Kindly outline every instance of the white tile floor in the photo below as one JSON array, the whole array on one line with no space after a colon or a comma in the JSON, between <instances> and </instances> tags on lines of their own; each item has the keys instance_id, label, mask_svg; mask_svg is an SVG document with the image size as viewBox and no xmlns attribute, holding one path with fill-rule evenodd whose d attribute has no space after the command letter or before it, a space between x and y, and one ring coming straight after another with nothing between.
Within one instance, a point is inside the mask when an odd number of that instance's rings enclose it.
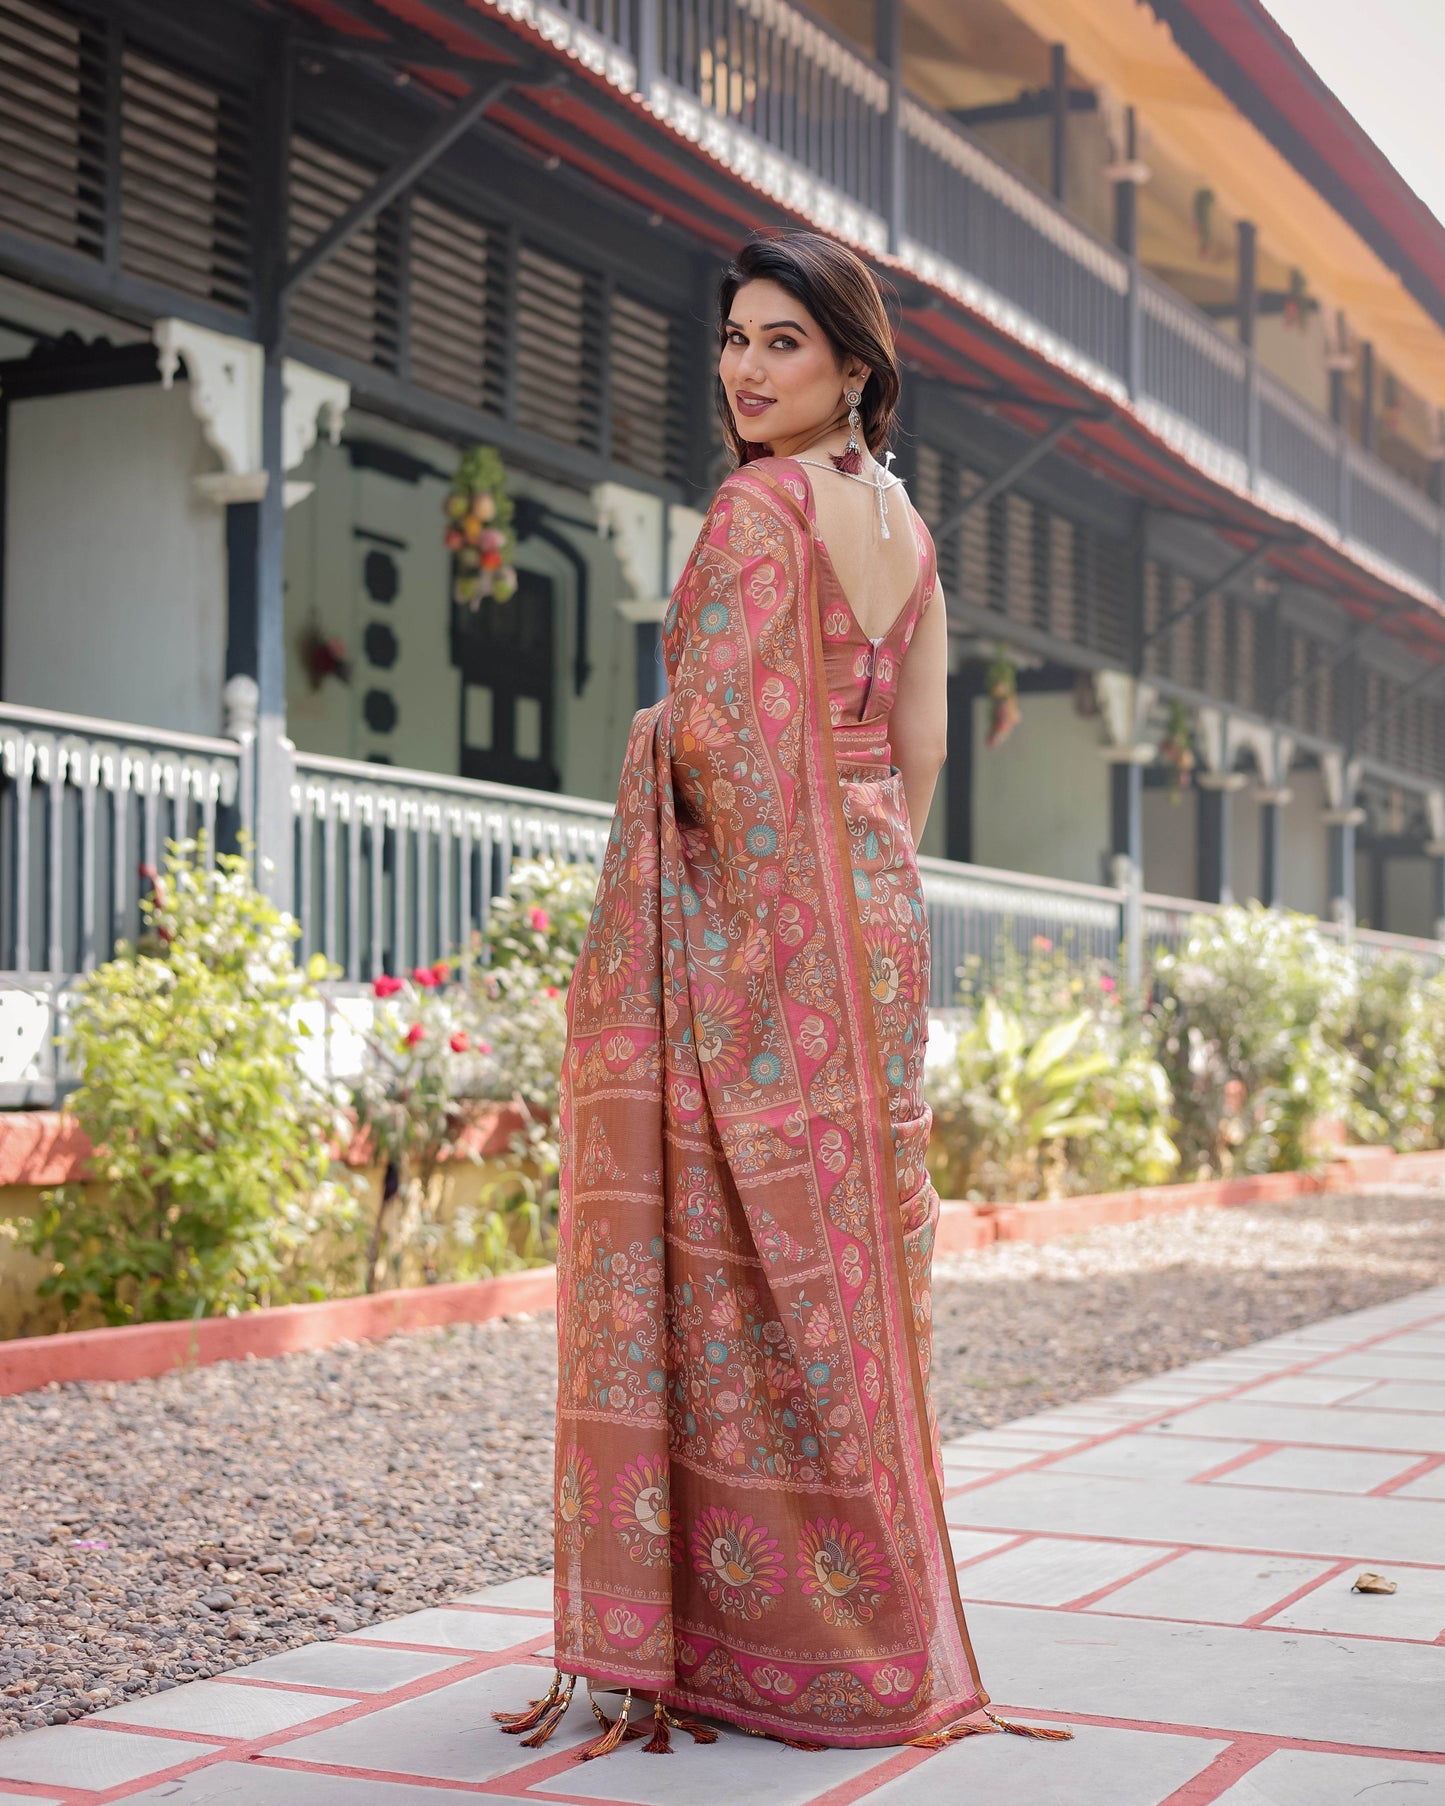
<instances>
[{"instance_id":1,"label":"white tile floor","mask_svg":"<svg viewBox=\"0 0 1445 1806\"><path fill-rule=\"evenodd\" d=\"M1445 1461L1389 1492L1365 1495L1445 1451L1445 1286L949 1445L946 1511L973 1641L997 1710L1073 1724L1072 1743L974 1737L943 1751L799 1752L729 1733L710 1748L679 1739L665 1764L632 1747L580 1769L572 1758L596 1728L579 1704L554 1740L535 1754L499 1734L488 1714L533 1691L551 1635L549 1581L532 1577L123 1706L82 1722L0 1742L0 1806L90 1806L98 1799L171 1806L435 1806L484 1796L494 1806L614 1801L620 1806L806 1806L815 1801L924 1806L944 1797L990 1806L1342 1806L1366 1797L1445 1803ZM1395 1595L1356 1595L1351 1582L1366 1567L1397 1580Z\"/></svg>"}]
</instances>

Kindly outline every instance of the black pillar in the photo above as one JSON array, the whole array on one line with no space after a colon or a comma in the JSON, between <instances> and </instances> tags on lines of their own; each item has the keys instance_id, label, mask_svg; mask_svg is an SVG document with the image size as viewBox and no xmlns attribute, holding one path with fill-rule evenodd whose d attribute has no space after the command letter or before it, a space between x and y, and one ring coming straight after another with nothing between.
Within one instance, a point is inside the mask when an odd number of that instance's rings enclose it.
<instances>
[{"instance_id":1,"label":"black pillar","mask_svg":"<svg viewBox=\"0 0 1445 1806\"><path fill-rule=\"evenodd\" d=\"M1445 924L1445 857L1438 852L1431 852L1431 876L1433 912L1432 933L1438 938L1445 938L1442 934L1442 924Z\"/></svg>"},{"instance_id":2,"label":"black pillar","mask_svg":"<svg viewBox=\"0 0 1445 1806\"><path fill-rule=\"evenodd\" d=\"M953 861L971 862L973 858L972 826L973 822L972 802L974 777L974 705L979 692L977 667L950 677L948 683L947 756L943 776L946 856Z\"/></svg>"},{"instance_id":3,"label":"black pillar","mask_svg":"<svg viewBox=\"0 0 1445 1806\"><path fill-rule=\"evenodd\" d=\"M1340 311L1337 315L1333 361L1329 370L1329 406L1331 422L1338 426L1344 426L1346 419L1346 361L1347 328L1344 312Z\"/></svg>"},{"instance_id":4,"label":"black pillar","mask_svg":"<svg viewBox=\"0 0 1445 1806\"><path fill-rule=\"evenodd\" d=\"M1116 245L1128 256L1133 257L1137 250L1137 184L1131 175L1118 177L1114 183L1114 233ZM1124 162L1132 166L1137 160L1137 128L1135 110L1130 106L1125 113L1125 139Z\"/></svg>"},{"instance_id":5,"label":"black pillar","mask_svg":"<svg viewBox=\"0 0 1445 1806\"><path fill-rule=\"evenodd\" d=\"M1233 901L1232 870L1230 832L1231 821L1230 798L1233 790L1220 785L1207 785L1201 778L1197 791L1198 807L1197 824L1198 894L1201 901L1225 904Z\"/></svg>"},{"instance_id":6,"label":"black pillar","mask_svg":"<svg viewBox=\"0 0 1445 1806\"><path fill-rule=\"evenodd\" d=\"M1373 342L1365 341L1361 347L1361 421L1360 442L1366 450L1375 451L1377 442L1376 393L1376 366Z\"/></svg>"},{"instance_id":7,"label":"black pillar","mask_svg":"<svg viewBox=\"0 0 1445 1806\"><path fill-rule=\"evenodd\" d=\"M1114 857L1126 856L1135 868L1142 872L1142 810L1143 768L1139 763L1121 762L1111 766L1111 852Z\"/></svg>"},{"instance_id":8,"label":"black pillar","mask_svg":"<svg viewBox=\"0 0 1445 1806\"><path fill-rule=\"evenodd\" d=\"M1051 193L1061 205L1066 199L1067 177L1067 134L1069 111L1068 73L1066 47L1062 44L1050 45Z\"/></svg>"},{"instance_id":9,"label":"black pillar","mask_svg":"<svg viewBox=\"0 0 1445 1806\"><path fill-rule=\"evenodd\" d=\"M1282 803L1274 798L1278 793L1267 793L1260 803L1261 835L1261 852L1260 901L1270 908L1280 903L1281 878L1281 817Z\"/></svg>"},{"instance_id":10,"label":"black pillar","mask_svg":"<svg viewBox=\"0 0 1445 1806\"><path fill-rule=\"evenodd\" d=\"M902 68L903 58L903 0L875 0L875 57L887 73L888 97L882 140L882 205L888 228L890 252L896 253L905 228L905 147L901 115L903 96Z\"/></svg>"},{"instance_id":11,"label":"black pillar","mask_svg":"<svg viewBox=\"0 0 1445 1806\"><path fill-rule=\"evenodd\" d=\"M1328 894L1331 906L1337 920L1353 921L1355 914L1355 826L1352 819L1336 819L1328 822L1327 835ZM1338 814L1345 816L1351 814L1347 798L1346 805Z\"/></svg>"},{"instance_id":12,"label":"black pillar","mask_svg":"<svg viewBox=\"0 0 1445 1806\"><path fill-rule=\"evenodd\" d=\"M666 694L666 678L663 660L660 622L640 621L635 624L636 706L638 710L649 708Z\"/></svg>"},{"instance_id":13,"label":"black pillar","mask_svg":"<svg viewBox=\"0 0 1445 1806\"><path fill-rule=\"evenodd\" d=\"M1247 349L1254 349L1256 334L1257 306L1257 230L1253 221L1239 220L1237 228L1238 270L1237 275L1237 313L1239 342Z\"/></svg>"}]
</instances>

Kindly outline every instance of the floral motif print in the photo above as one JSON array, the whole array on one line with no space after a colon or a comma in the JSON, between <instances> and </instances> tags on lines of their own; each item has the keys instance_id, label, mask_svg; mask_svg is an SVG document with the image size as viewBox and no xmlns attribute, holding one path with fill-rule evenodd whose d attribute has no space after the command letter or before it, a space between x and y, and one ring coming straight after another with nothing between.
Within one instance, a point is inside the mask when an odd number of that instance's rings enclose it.
<instances>
[{"instance_id":1,"label":"floral motif print","mask_svg":"<svg viewBox=\"0 0 1445 1806\"><path fill-rule=\"evenodd\" d=\"M565 1452L557 1487L556 1512L559 1542L566 1549L579 1551L599 1521L599 1490L596 1467L584 1451L574 1446Z\"/></svg>"},{"instance_id":2,"label":"floral motif print","mask_svg":"<svg viewBox=\"0 0 1445 1806\"><path fill-rule=\"evenodd\" d=\"M849 1625L869 1622L889 1588L888 1568L875 1543L853 1530L850 1525L835 1518L828 1520L819 1519L806 1524L798 1544L798 1576L805 1592L828 1623Z\"/></svg>"},{"instance_id":3,"label":"floral motif print","mask_svg":"<svg viewBox=\"0 0 1445 1806\"><path fill-rule=\"evenodd\" d=\"M695 1571L701 1576L704 1590L714 1607L726 1616L758 1620L783 1590L784 1565L779 1545L763 1525L755 1525L753 1517L718 1507L709 1507L694 1523L691 1544Z\"/></svg>"},{"instance_id":4,"label":"floral motif print","mask_svg":"<svg viewBox=\"0 0 1445 1806\"><path fill-rule=\"evenodd\" d=\"M669 1472L664 1462L645 1457L624 1468L617 1478L612 1497L613 1523L619 1539L634 1561L650 1566L665 1564L671 1560L673 1539Z\"/></svg>"},{"instance_id":5,"label":"floral motif print","mask_svg":"<svg viewBox=\"0 0 1445 1806\"><path fill-rule=\"evenodd\" d=\"M660 1691L668 1703L781 1734L852 1746L888 1745L939 1728L984 1699L950 1583L946 1532L929 1479L930 1429L920 1408L933 1195L921 1160L927 1125L920 1084L928 977L926 925L900 782L888 774L887 715L901 656L933 578L927 538L920 534L919 582L899 625L854 673L862 632L817 547L806 471L788 460L762 460L722 484L666 614L667 699L635 719L598 896L572 988L560 1115L563 1152L559 1285L557 1658L564 1671Z\"/></svg>"}]
</instances>

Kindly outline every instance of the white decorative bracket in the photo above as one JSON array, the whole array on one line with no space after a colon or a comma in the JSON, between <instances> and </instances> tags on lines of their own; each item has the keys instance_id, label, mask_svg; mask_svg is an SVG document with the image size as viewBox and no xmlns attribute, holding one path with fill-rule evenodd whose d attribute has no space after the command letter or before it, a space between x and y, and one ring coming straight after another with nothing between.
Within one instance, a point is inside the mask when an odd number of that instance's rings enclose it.
<instances>
[{"instance_id":1,"label":"white decorative bracket","mask_svg":"<svg viewBox=\"0 0 1445 1806\"><path fill-rule=\"evenodd\" d=\"M1346 761L1340 749L1328 749L1320 754L1320 768L1326 804L1321 817L1326 826L1359 827L1367 820L1367 811L1356 805L1355 800L1362 773L1362 761L1357 758Z\"/></svg>"},{"instance_id":2,"label":"white decorative bracket","mask_svg":"<svg viewBox=\"0 0 1445 1806\"><path fill-rule=\"evenodd\" d=\"M599 531L612 545L634 598L654 598L662 593L664 581L663 561L665 522L665 505L662 498L613 482L595 484L590 495L597 512Z\"/></svg>"},{"instance_id":3,"label":"white decorative bracket","mask_svg":"<svg viewBox=\"0 0 1445 1806\"><path fill-rule=\"evenodd\" d=\"M1106 670L1094 673L1095 693L1108 742L1100 751L1108 763L1148 764L1153 760L1157 748L1144 740L1146 724L1158 694L1156 687L1124 673Z\"/></svg>"},{"instance_id":4,"label":"white decorative bracket","mask_svg":"<svg viewBox=\"0 0 1445 1806\"><path fill-rule=\"evenodd\" d=\"M262 446L262 391L265 363L262 347L173 317L157 322L153 332L163 387L172 388L182 361L185 365L191 406L208 443L221 459L222 470L195 477L197 492L218 505L260 501L269 487ZM351 397L350 385L288 358L283 365L283 469L290 470L300 463L316 440L323 418L332 444L339 444L341 428ZM315 485L289 481L285 486L285 503L288 508L309 495Z\"/></svg>"}]
</instances>

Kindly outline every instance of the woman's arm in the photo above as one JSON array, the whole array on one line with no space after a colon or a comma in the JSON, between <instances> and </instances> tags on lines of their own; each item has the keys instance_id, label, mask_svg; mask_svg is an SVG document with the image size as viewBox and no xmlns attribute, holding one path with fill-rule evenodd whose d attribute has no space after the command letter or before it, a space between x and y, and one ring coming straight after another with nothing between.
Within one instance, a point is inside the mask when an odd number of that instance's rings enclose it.
<instances>
[{"instance_id":1,"label":"woman's arm","mask_svg":"<svg viewBox=\"0 0 1445 1806\"><path fill-rule=\"evenodd\" d=\"M894 762L901 772L911 832L915 847L923 835L938 778L947 754L947 691L948 661L947 618L942 588L936 585L916 628L903 665L890 722L890 738Z\"/></svg>"}]
</instances>

